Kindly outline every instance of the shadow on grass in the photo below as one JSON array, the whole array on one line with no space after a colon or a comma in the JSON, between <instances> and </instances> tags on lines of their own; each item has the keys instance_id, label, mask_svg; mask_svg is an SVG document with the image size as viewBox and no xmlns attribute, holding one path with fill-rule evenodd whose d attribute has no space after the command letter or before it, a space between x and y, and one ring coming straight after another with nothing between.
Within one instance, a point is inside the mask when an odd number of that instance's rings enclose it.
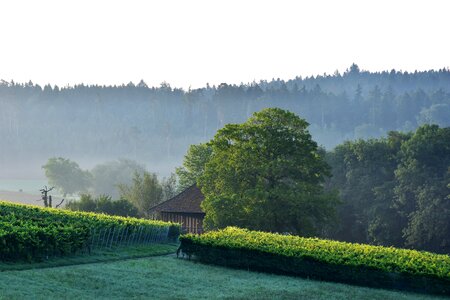
<instances>
[{"instance_id":1,"label":"shadow on grass","mask_svg":"<svg viewBox=\"0 0 450 300\"><path fill-rule=\"evenodd\" d=\"M156 244L141 246L118 247L110 249L98 250L91 252L91 254L77 254L68 256L54 257L38 262L26 262L22 261L12 262L0 262L0 271L27 270L31 269L48 268L63 266L97 263L139 258L172 254L176 252L179 244L171 243L165 243L163 244Z\"/></svg>"}]
</instances>

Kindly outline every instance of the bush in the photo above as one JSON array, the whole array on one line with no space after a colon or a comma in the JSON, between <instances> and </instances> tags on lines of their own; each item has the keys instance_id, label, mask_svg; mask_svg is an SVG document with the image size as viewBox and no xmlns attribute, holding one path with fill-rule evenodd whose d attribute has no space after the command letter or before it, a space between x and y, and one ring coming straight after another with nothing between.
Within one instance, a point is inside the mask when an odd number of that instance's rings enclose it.
<instances>
[{"instance_id":1,"label":"bush","mask_svg":"<svg viewBox=\"0 0 450 300\"><path fill-rule=\"evenodd\" d=\"M83 211L99 213L104 213L104 214L129 217L137 217L138 213L137 208L127 200L123 199L117 200L112 200L110 196L105 195L101 195L95 198L88 194L82 194L80 200L76 201L71 201L66 204L65 208L74 211Z\"/></svg>"},{"instance_id":2,"label":"bush","mask_svg":"<svg viewBox=\"0 0 450 300\"><path fill-rule=\"evenodd\" d=\"M253 231L233 227L229 227L223 230L210 232L202 235L184 235L180 237L182 251L203 262L262 271L287 274L293 274L306 277L368 286L444 294L450 295L450 256L396 248L347 243L313 238L306 238Z\"/></svg>"}]
</instances>

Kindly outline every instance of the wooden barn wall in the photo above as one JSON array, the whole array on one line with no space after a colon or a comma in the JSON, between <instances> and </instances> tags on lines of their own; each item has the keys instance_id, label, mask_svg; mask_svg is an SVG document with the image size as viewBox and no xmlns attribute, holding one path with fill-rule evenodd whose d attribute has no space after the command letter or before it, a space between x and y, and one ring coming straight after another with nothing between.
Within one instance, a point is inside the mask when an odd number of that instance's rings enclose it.
<instances>
[{"instance_id":1,"label":"wooden barn wall","mask_svg":"<svg viewBox=\"0 0 450 300\"><path fill-rule=\"evenodd\" d=\"M179 223L182 225L182 233L192 233L199 234L203 233L203 222L204 214L175 213L161 212L161 220Z\"/></svg>"}]
</instances>

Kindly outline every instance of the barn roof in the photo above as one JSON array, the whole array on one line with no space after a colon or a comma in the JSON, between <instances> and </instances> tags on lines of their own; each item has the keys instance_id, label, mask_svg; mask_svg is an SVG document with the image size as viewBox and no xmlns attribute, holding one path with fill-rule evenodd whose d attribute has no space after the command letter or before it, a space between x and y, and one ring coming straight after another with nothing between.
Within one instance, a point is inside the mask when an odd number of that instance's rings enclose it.
<instances>
[{"instance_id":1,"label":"barn roof","mask_svg":"<svg viewBox=\"0 0 450 300\"><path fill-rule=\"evenodd\" d=\"M200 206L201 202L204 200L204 196L196 185L193 185L188 188L179 194L174 197L151 208L149 212L166 212L189 213L204 213Z\"/></svg>"}]
</instances>

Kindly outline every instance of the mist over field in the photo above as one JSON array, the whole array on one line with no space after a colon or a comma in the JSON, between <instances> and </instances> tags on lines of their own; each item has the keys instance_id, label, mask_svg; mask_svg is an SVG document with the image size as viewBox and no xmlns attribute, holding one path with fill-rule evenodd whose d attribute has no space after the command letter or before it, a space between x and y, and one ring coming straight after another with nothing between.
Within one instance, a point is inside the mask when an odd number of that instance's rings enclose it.
<instances>
[{"instance_id":1,"label":"mist over field","mask_svg":"<svg viewBox=\"0 0 450 300\"><path fill-rule=\"evenodd\" d=\"M2 81L0 87L0 179L44 179L44 173L41 167L51 157L63 157L78 162L83 169L90 169L97 164L124 158L134 160L146 166L149 171L166 177L180 165L189 146L210 140L218 130L228 123L242 123L253 113L267 107L278 107L290 110L308 121L313 139L328 150L345 140L383 136L390 130L410 131L422 124L437 124L443 127L450 125L450 71L446 69L410 73L397 71L374 72L364 71L354 64L342 74L323 75L287 80L274 79L237 85L223 84L195 89L184 90L163 82L159 87L149 87L144 82L124 84L120 86L87 86L82 84L63 87Z\"/></svg>"}]
</instances>

